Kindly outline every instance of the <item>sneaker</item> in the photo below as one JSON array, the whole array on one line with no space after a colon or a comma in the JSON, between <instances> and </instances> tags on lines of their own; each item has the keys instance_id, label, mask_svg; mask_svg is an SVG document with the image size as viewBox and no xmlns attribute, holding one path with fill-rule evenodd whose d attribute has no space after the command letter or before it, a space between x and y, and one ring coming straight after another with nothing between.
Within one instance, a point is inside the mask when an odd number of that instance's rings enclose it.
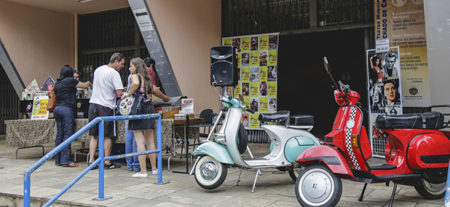
<instances>
[{"instance_id":1,"label":"sneaker","mask_svg":"<svg viewBox=\"0 0 450 207\"><path fill-rule=\"evenodd\" d=\"M143 178L147 177L147 173L141 173L139 172L134 174L133 173L132 177Z\"/></svg>"},{"instance_id":2,"label":"sneaker","mask_svg":"<svg viewBox=\"0 0 450 207\"><path fill-rule=\"evenodd\" d=\"M117 164L111 163L110 165L104 164L104 169L114 169L122 167L121 166Z\"/></svg>"},{"instance_id":3,"label":"sneaker","mask_svg":"<svg viewBox=\"0 0 450 207\"><path fill-rule=\"evenodd\" d=\"M94 170L98 168L98 165L94 166L91 170ZM87 164L89 167L91 163L89 162Z\"/></svg>"},{"instance_id":4,"label":"sneaker","mask_svg":"<svg viewBox=\"0 0 450 207\"><path fill-rule=\"evenodd\" d=\"M152 173L153 175L157 175L158 174L158 170L153 170Z\"/></svg>"}]
</instances>

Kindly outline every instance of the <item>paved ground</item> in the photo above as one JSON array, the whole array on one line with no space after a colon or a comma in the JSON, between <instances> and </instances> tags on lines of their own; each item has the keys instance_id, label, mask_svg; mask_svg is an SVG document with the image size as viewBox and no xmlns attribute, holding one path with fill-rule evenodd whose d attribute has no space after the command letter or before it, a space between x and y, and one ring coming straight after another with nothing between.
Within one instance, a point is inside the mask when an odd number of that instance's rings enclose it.
<instances>
[{"instance_id":1,"label":"paved ground","mask_svg":"<svg viewBox=\"0 0 450 207\"><path fill-rule=\"evenodd\" d=\"M105 195L113 198L103 201L97 201L91 200L98 196L98 170L91 171L58 200L54 206L169 206L238 206L299 206L294 193L294 183L287 174L275 174L269 169L264 170L258 181L255 193L250 193L255 171L244 171L239 187L235 185L239 173L238 169L231 168L224 184L214 191L205 191L197 185L193 176L175 173L167 171L167 154L164 160L163 180L171 182L164 185L153 184L157 181L157 175L152 175L147 178L131 178L132 173L124 167L105 171ZM0 166L4 167L0 172L0 206L14 206L14 202L22 206L23 184L23 172L41 157L39 148L24 149L19 152L19 159L15 159L15 149L5 147L4 140L0 138ZM66 168L54 166L54 161L50 160L31 175L31 194L35 205L39 206L53 196L82 171L86 166L86 162L81 162L79 168ZM372 184L367 188L363 203L356 200L363 186L363 184L343 180L343 194L338 206L386 206L392 190L392 185L387 187L383 184ZM415 206L439 207L444 205L444 199L436 200L424 200L418 195L413 187L399 185L394 206ZM177 159L173 159L172 168L176 170L184 170L184 161ZM50 150L52 146L46 146L46 153ZM86 160L81 155L79 160Z\"/></svg>"}]
</instances>

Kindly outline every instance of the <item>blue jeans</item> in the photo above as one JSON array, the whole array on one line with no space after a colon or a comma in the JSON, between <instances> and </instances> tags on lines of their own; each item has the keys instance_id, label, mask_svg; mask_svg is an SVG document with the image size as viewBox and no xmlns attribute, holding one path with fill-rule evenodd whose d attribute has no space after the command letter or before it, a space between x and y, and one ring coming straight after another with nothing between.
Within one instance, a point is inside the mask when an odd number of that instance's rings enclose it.
<instances>
[{"instance_id":1,"label":"blue jeans","mask_svg":"<svg viewBox=\"0 0 450 207\"><path fill-rule=\"evenodd\" d=\"M137 152L137 146L135 141L133 132L132 130L128 130L128 120L125 120L125 134L126 138L125 145L125 153L132 153ZM128 170L139 171L140 169L139 161L137 156L132 156L134 157L126 157L127 168Z\"/></svg>"},{"instance_id":2,"label":"blue jeans","mask_svg":"<svg viewBox=\"0 0 450 207\"><path fill-rule=\"evenodd\" d=\"M75 123L74 109L70 107L64 106L56 106L53 113L56 121L57 129L57 133L55 141L55 147L62 143L74 133L74 121ZM64 165L69 164L74 162L70 157L71 153L71 144L70 144L64 148L59 152L55 156L55 165Z\"/></svg>"}]
</instances>

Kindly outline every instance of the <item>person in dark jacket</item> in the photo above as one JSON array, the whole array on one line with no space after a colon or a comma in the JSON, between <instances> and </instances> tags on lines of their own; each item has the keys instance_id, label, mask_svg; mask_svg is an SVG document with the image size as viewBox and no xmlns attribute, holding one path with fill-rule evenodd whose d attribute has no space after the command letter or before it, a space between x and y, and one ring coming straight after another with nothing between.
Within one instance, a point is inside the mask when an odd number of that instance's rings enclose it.
<instances>
[{"instance_id":1,"label":"person in dark jacket","mask_svg":"<svg viewBox=\"0 0 450 207\"><path fill-rule=\"evenodd\" d=\"M75 115L77 99L76 96L77 88L86 88L92 84L88 81L89 82L80 82L73 78L74 71L72 67L68 65L65 65L61 68L60 77L55 84L54 91L55 91L57 103L53 111L57 126L57 133L55 141L55 146L57 146L63 142L68 138L74 133ZM59 166L70 167L75 167L79 166L70 159L71 150L71 146L70 144L55 155L55 164Z\"/></svg>"}]
</instances>

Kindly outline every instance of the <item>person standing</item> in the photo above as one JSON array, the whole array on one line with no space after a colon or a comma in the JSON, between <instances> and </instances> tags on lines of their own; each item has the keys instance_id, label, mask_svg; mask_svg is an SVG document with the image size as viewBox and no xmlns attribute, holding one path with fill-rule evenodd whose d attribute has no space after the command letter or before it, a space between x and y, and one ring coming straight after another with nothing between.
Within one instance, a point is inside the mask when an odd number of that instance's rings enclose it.
<instances>
[{"instance_id":1,"label":"person standing","mask_svg":"<svg viewBox=\"0 0 450 207\"><path fill-rule=\"evenodd\" d=\"M152 104L152 93L166 102L170 101L170 98L161 92L152 82L144 62L141 58L133 58L130 62L131 83L130 88L127 93L124 93L121 98L125 98L134 94L142 97L142 101L140 106L138 109L137 114L148 114L155 113L154 107ZM133 131L137 146L137 151L141 152L149 150L156 150L153 131L155 123L154 119L144 119L140 120L130 120L127 128ZM146 155L141 155L138 157L141 171L131 175L134 177L147 177L146 160ZM156 161L156 153L152 153L147 156L149 156L152 169L152 174L157 174Z\"/></svg>"},{"instance_id":2,"label":"person standing","mask_svg":"<svg viewBox=\"0 0 450 207\"><path fill-rule=\"evenodd\" d=\"M137 147L133 132L133 131L128 129L128 126L129 120L125 120L124 122L125 126L125 139L126 137L125 144L125 154L137 152ZM139 172L140 168L139 161L137 156L134 156L130 157L126 157L125 160L126 158L127 169L130 171ZM130 90L131 80L132 73L131 75L131 72L127 80L127 92Z\"/></svg>"},{"instance_id":3,"label":"person standing","mask_svg":"<svg viewBox=\"0 0 450 207\"><path fill-rule=\"evenodd\" d=\"M60 77L55 84L54 90L55 92L57 102L53 112L56 121L57 129L57 134L55 140L55 146L57 146L63 142L68 138L74 133L75 117L76 106L77 100L76 98L77 88L86 88L92 84L88 81L89 82L80 82L73 77L74 73L73 67L66 65L61 68ZM77 163L75 163L70 159L71 151L71 145L69 145L55 155L55 164L59 166L70 167L78 167Z\"/></svg>"},{"instance_id":4,"label":"person standing","mask_svg":"<svg viewBox=\"0 0 450 207\"><path fill-rule=\"evenodd\" d=\"M90 122L97 117L106 116L111 116L115 115L116 101L116 94L121 97L123 90L123 86L119 72L124 67L125 57L120 53L114 53L111 57L108 65L104 65L97 68L94 73L93 87L92 95L89 102L90 102L88 116ZM104 123L104 156L107 157L111 155L112 143L112 137L116 137L115 130L115 121L109 121ZM94 157L98 144L98 125L96 125L89 130L89 134L91 137L89 149L89 163L95 162ZM109 169L120 168L120 165L114 164L109 159L104 162L105 169Z\"/></svg>"}]
</instances>

